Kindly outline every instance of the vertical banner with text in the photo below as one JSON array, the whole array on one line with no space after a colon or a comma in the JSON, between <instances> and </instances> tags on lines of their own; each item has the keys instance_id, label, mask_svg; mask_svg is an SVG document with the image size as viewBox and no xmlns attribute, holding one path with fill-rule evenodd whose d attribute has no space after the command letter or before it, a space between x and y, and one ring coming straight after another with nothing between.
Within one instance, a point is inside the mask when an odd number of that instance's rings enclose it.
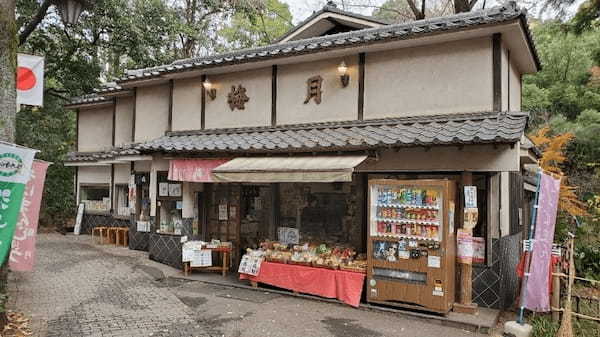
<instances>
[{"instance_id":1,"label":"vertical banner with text","mask_svg":"<svg viewBox=\"0 0 600 337\"><path fill-rule=\"evenodd\" d=\"M17 220L19 216L26 184L31 174L31 168L36 151L34 150L7 144L0 144L0 263L4 262L8 256Z\"/></svg>"},{"instance_id":2,"label":"vertical banner with text","mask_svg":"<svg viewBox=\"0 0 600 337\"><path fill-rule=\"evenodd\" d=\"M535 233L532 254L523 305L530 310L539 312L550 311L549 294L549 282L550 264L559 197L561 181L541 172L537 217L535 225Z\"/></svg>"},{"instance_id":3,"label":"vertical banner with text","mask_svg":"<svg viewBox=\"0 0 600 337\"><path fill-rule=\"evenodd\" d=\"M35 160L33 164L31 176L26 186L19 218L17 222L15 233L13 237L11 250L9 260L9 265L12 271L32 271L34 262L36 237L37 229L46 173L49 163Z\"/></svg>"}]
</instances>

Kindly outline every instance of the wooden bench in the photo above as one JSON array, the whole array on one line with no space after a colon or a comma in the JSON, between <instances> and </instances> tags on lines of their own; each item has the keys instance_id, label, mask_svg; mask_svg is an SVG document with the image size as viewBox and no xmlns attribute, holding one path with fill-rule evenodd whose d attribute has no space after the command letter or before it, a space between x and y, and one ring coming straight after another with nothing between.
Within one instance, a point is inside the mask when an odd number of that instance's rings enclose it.
<instances>
[{"instance_id":1,"label":"wooden bench","mask_svg":"<svg viewBox=\"0 0 600 337\"><path fill-rule=\"evenodd\" d=\"M97 232L100 238L100 244L104 244L104 238L108 236L108 227L101 226L97 226L97 227L92 228L92 241L95 242L94 239L94 234Z\"/></svg>"},{"instance_id":2,"label":"wooden bench","mask_svg":"<svg viewBox=\"0 0 600 337\"><path fill-rule=\"evenodd\" d=\"M118 227L116 233L116 245L118 246L123 245L121 246L127 247L128 245L128 233L129 229L126 227Z\"/></svg>"}]
</instances>

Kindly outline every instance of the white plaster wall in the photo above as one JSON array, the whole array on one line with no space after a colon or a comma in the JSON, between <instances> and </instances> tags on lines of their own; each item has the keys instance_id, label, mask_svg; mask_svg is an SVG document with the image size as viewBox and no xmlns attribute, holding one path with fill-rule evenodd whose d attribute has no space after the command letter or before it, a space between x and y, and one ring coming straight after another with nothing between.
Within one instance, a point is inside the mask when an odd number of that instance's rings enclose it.
<instances>
[{"instance_id":1,"label":"white plaster wall","mask_svg":"<svg viewBox=\"0 0 600 337\"><path fill-rule=\"evenodd\" d=\"M136 142L146 141L163 136L168 126L168 116L170 88L168 84L137 88L136 98L135 139Z\"/></svg>"},{"instance_id":2,"label":"white plaster wall","mask_svg":"<svg viewBox=\"0 0 600 337\"><path fill-rule=\"evenodd\" d=\"M183 182L182 185L182 205L183 203L182 216L184 218L191 218L195 217L195 210L197 207L197 202L196 193L202 191L203 191L203 184L199 183Z\"/></svg>"},{"instance_id":3,"label":"white plaster wall","mask_svg":"<svg viewBox=\"0 0 600 337\"><path fill-rule=\"evenodd\" d=\"M206 128L225 128L255 126L266 126L271 124L271 84L272 70L270 67L255 70L216 75L212 75L208 77L214 87L217 91L215 101L206 96L205 118ZM231 110L227 102L227 97L233 85L237 86L240 84L247 89L246 94L249 98L244 110Z\"/></svg>"},{"instance_id":4,"label":"white plaster wall","mask_svg":"<svg viewBox=\"0 0 600 337\"><path fill-rule=\"evenodd\" d=\"M80 109L79 114L79 124L78 147L78 151L87 152L100 151L108 149L112 146L112 117L113 109L111 105L107 107L86 109Z\"/></svg>"},{"instance_id":5,"label":"white plaster wall","mask_svg":"<svg viewBox=\"0 0 600 337\"><path fill-rule=\"evenodd\" d=\"M174 80L173 97L172 131L190 130L197 130L201 128L201 96L202 84L200 78L192 78L190 79Z\"/></svg>"},{"instance_id":6,"label":"white plaster wall","mask_svg":"<svg viewBox=\"0 0 600 337\"><path fill-rule=\"evenodd\" d=\"M521 111L521 85L522 87L521 79L521 75L518 70L513 60L510 65L509 71L510 71L509 77L510 83L510 106L509 111Z\"/></svg>"},{"instance_id":7,"label":"white plaster wall","mask_svg":"<svg viewBox=\"0 0 600 337\"><path fill-rule=\"evenodd\" d=\"M133 97L120 97L116 99L115 133L115 145L118 146L131 143L132 141L132 129L133 119L134 101Z\"/></svg>"},{"instance_id":8,"label":"white plaster wall","mask_svg":"<svg viewBox=\"0 0 600 337\"><path fill-rule=\"evenodd\" d=\"M277 125L304 123L347 120L357 119L358 93L358 55L312 62L279 66L277 76ZM307 79L318 74L323 78L322 89L322 100L320 104L316 104L313 99L304 104L307 94ZM337 69L342 60L347 64L350 82L346 89L342 87Z\"/></svg>"},{"instance_id":9,"label":"white plaster wall","mask_svg":"<svg viewBox=\"0 0 600 337\"><path fill-rule=\"evenodd\" d=\"M83 184L105 184L110 185L111 171L111 166L82 166L78 168L78 183Z\"/></svg>"},{"instance_id":10,"label":"white plaster wall","mask_svg":"<svg viewBox=\"0 0 600 337\"><path fill-rule=\"evenodd\" d=\"M482 38L432 45L366 54L365 83L365 98L364 119L450 113L458 113L488 111L492 109L492 67L491 38Z\"/></svg>"},{"instance_id":11,"label":"white plaster wall","mask_svg":"<svg viewBox=\"0 0 600 337\"><path fill-rule=\"evenodd\" d=\"M134 171L139 172L150 172L152 163L152 161L137 161L135 162L134 163Z\"/></svg>"},{"instance_id":12,"label":"white plaster wall","mask_svg":"<svg viewBox=\"0 0 600 337\"><path fill-rule=\"evenodd\" d=\"M518 145L511 148L509 145L499 145L495 148L491 145L468 145L460 149L454 146L446 146L432 147L427 151L422 147L405 148L398 151L390 150L381 151L379 159L369 158L357 167L356 171L416 171L420 170L427 171L468 171L479 172L519 171L519 149Z\"/></svg>"},{"instance_id":13,"label":"white plaster wall","mask_svg":"<svg viewBox=\"0 0 600 337\"><path fill-rule=\"evenodd\" d=\"M114 183L117 184L128 184L131 173L131 168L129 163L125 164L114 164Z\"/></svg>"}]
</instances>

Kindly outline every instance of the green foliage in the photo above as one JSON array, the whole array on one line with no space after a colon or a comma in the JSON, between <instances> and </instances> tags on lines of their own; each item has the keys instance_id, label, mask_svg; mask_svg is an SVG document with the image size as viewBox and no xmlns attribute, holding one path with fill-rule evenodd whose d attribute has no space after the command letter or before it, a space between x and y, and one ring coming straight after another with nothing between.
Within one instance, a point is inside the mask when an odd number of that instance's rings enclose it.
<instances>
[{"instance_id":1,"label":"green foliage","mask_svg":"<svg viewBox=\"0 0 600 337\"><path fill-rule=\"evenodd\" d=\"M265 7L256 10L239 12L232 16L229 24L226 24L219 32L219 36L223 37L225 40L221 49L230 49L247 48L265 45L272 43L279 37L284 34L293 27L292 22L292 17L288 5L277 0L266 0Z\"/></svg>"},{"instance_id":2,"label":"green foliage","mask_svg":"<svg viewBox=\"0 0 600 337\"><path fill-rule=\"evenodd\" d=\"M554 116L561 115L571 120L575 119L583 111L587 109L594 109L600 111L600 88L587 85L590 77L590 70L594 64L594 58L600 44L600 34L595 31L588 31L578 36L569 32L565 23L551 21L535 25L533 29L537 48L543 63L543 69L538 73L524 77L523 90L523 105L525 109L534 113L532 121L534 127L547 123Z\"/></svg>"},{"instance_id":3,"label":"green foliage","mask_svg":"<svg viewBox=\"0 0 600 337\"><path fill-rule=\"evenodd\" d=\"M559 323L553 322L550 315L536 315L531 318L529 323L533 328L532 333L532 337L554 337L559 327Z\"/></svg>"}]
</instances>

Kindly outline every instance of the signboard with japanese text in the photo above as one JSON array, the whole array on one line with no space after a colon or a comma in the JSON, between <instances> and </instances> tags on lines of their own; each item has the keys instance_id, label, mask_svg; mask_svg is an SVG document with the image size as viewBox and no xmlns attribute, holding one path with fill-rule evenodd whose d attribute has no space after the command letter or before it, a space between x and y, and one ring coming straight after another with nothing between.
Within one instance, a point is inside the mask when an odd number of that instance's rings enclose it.
<instances>
[{"instance_id":1,"label":"signboard with japanese text","mask_svg":"<svg viewBox=\"0 0 600 337\"><path fill-rule=\"evenodd\" d=\"M14 271L32 271L33 269L35 254L35 246L39 215L46 173L49 163L40 161L34 161L32 168L32 173L30 179L27 184L25 190L19 218L16 225L15 233L13 237L9 261L10 269Z\"/></svg>"},{"instance_id":2,"label":"signboard with japanese text","mask_svg":"<svg viewBox=\"0 0 600 337\"><path fill-rule=\"evenodd\" d=\"M31 175L32 164L36 151L34 150L10 144L2 143L0 146L0 261L6 261L8 256L16 225L19 216L26 185Z\"/></svg>"}]
</instances>

